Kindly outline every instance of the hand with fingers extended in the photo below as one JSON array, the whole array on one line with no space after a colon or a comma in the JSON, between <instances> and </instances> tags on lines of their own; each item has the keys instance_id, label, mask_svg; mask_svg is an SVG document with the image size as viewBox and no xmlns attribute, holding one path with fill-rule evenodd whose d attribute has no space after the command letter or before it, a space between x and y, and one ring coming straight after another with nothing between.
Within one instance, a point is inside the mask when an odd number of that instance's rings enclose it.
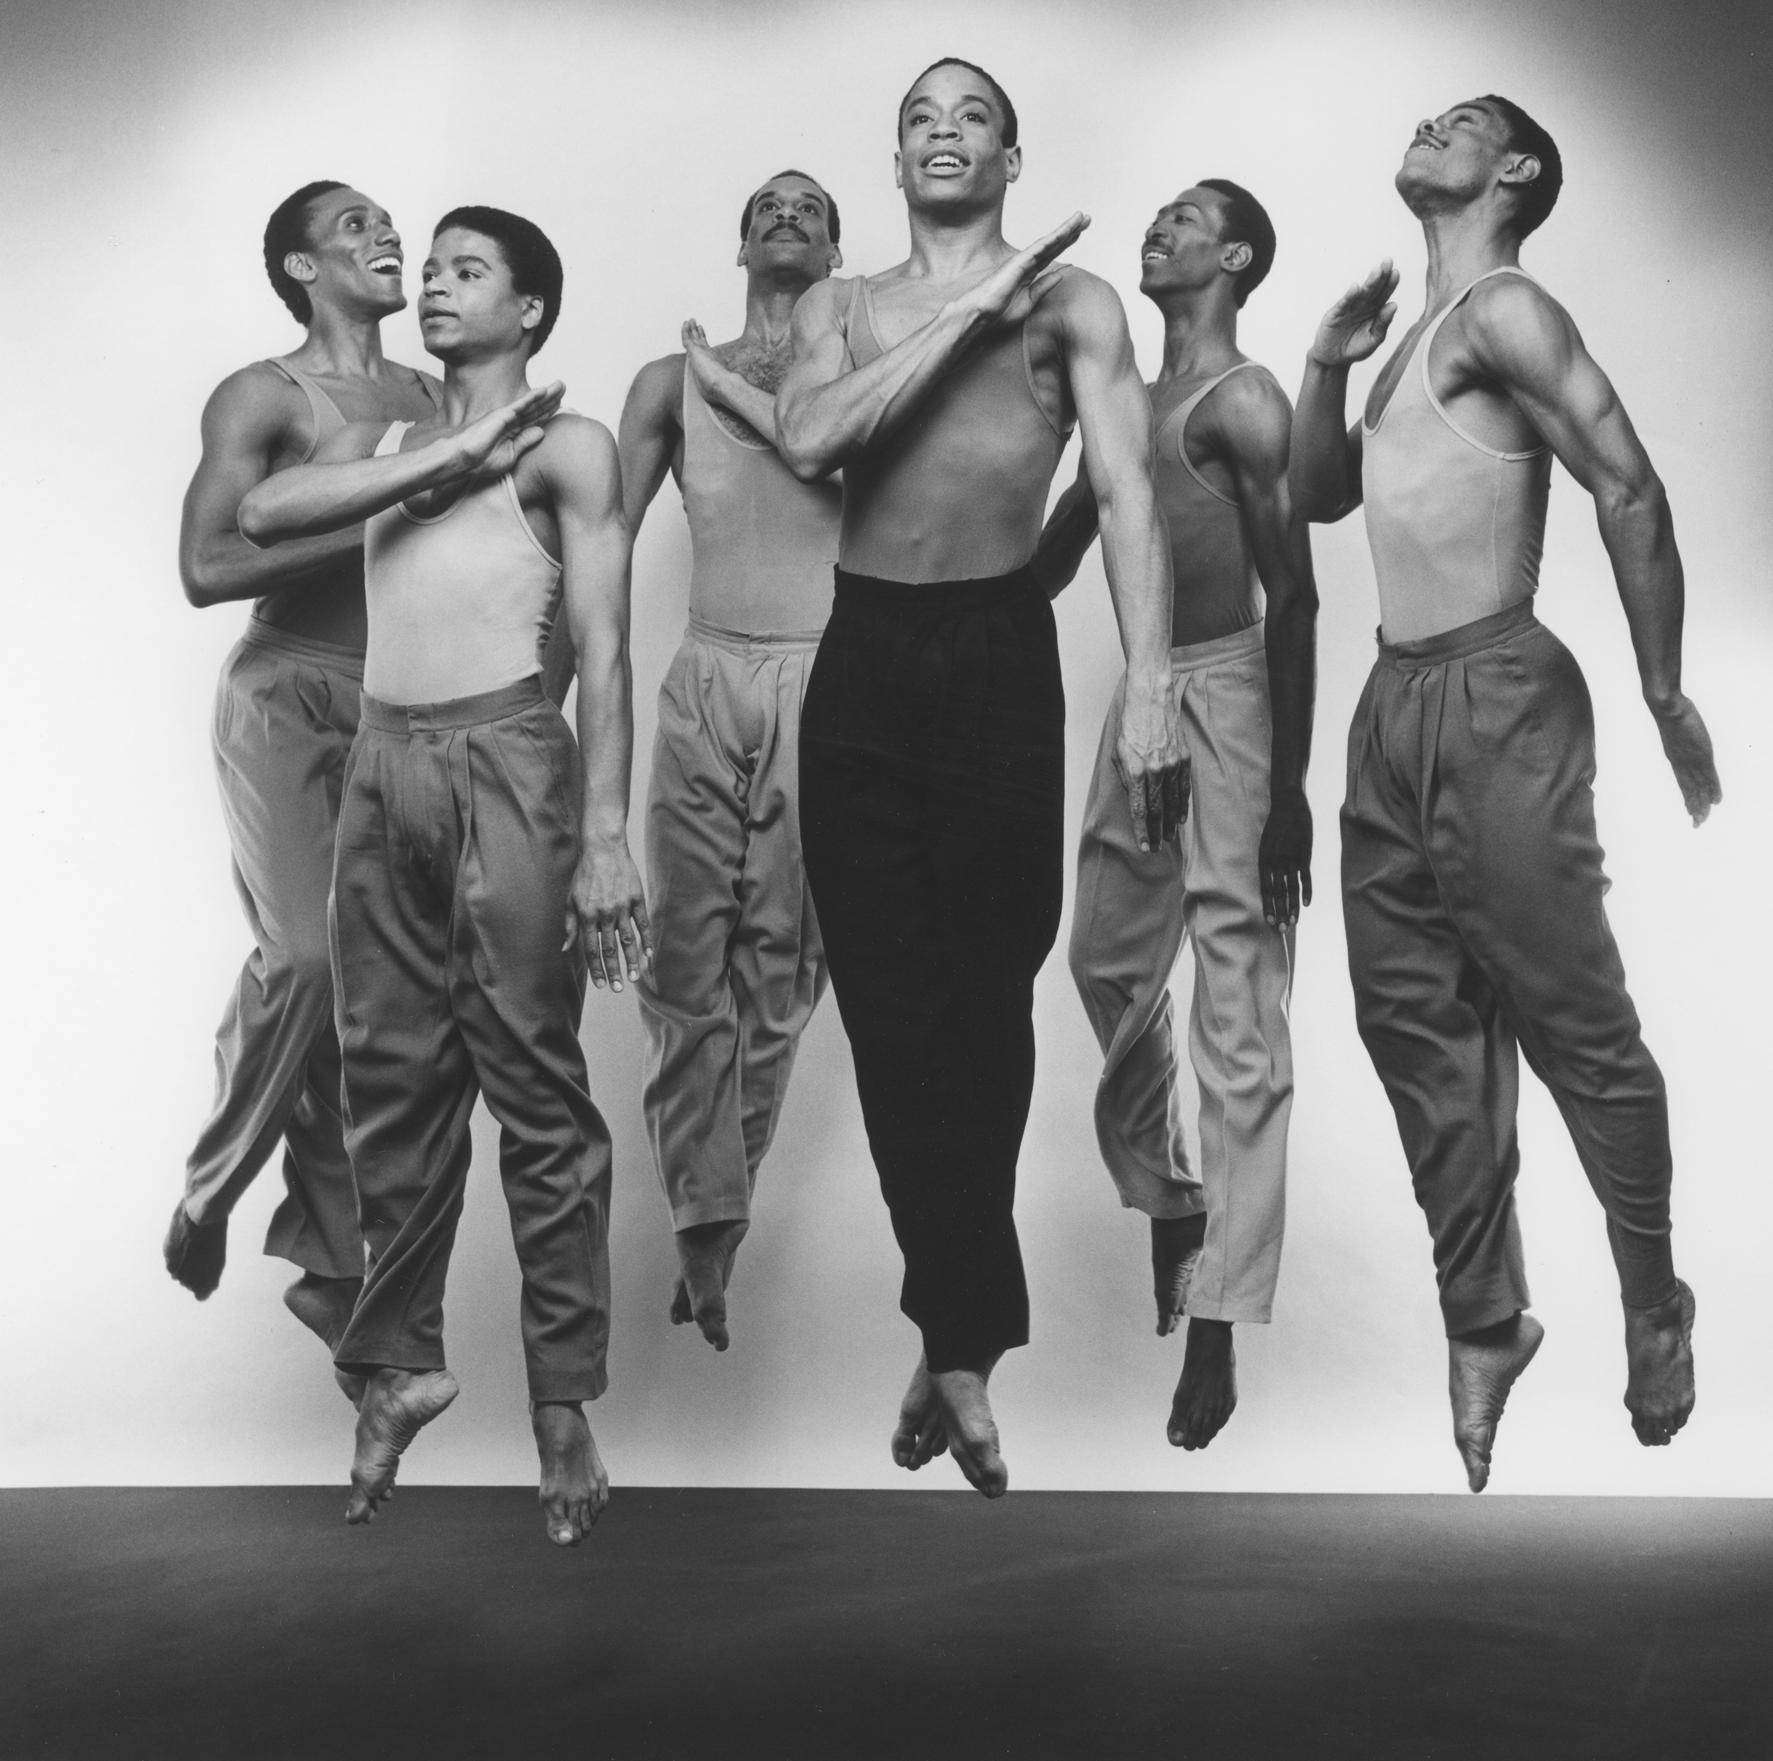
<instances>
[{"instance_id":1,"label":"hand with fingers extended","mask_svg":"<svg viewBox=\"0 0 1773 1761\"><path fill-rule=\"evenodd\" d=\"M642 885L624 839L609 843L587 840L580 854L567 907L565 950L581 942L592 985L621 992L625 979L635 981L653 965L653 947Z\"/></svg>"},{"instance_id":2,"label":"hand with fingers extended","mask_svg":"<svg viewBox=\"0 0 1773 1761\"><path fill-rule=\"evenodd\" d=\"M1311 359L1324 368L1344 368L1371 356L1384 340L1397 308L1392 296L1398 286L1399 274L1389 257L1350 288L1324 315L1309 353Z\"/></svg>"},{"instance_id":3,"label":"hand with fingers extended","mask_svg":"<svg viewBox=\"0 0 1773 1761\"><path fill-rule=\"evenodd\" d=\"M1653 710L1665 753L1673 770L1687 810L1695 827L1706 819L1712 806L1722 801L1722 794L1709 733L1694 703L1678 692L1669 703Z\"/></svg>"},{"instance_id":4,"label":"hand with fingers extended","mask_svg":"<svg viewBox=\"0 0 1773 1761\"><path fill-rule=\"evenodd\" d=\"M1140 689L1129 674L1123 704L1121 729L1116 742L1114 765L1126 790L1135 835L1141 852L1149 853L1178 838L1187 815L1191 774L1189 761L1182 748L1176 708L1167 673L1160 680Z\"/></svg>"},{"instance_id":5,"label":"hand with fingers extended","mask_svg":"<svg viewBox=\"0 0 1773 1761\"><path fill-rule=\"evenodd\" d=\"M1080 210L1039 240L1005 260L997 269L953 303L957 308L984 321L984 328L1015 325L1025 319L1055 281L1042 272L1088 228L1091 218Z\"/></svg>"},{"instance_id":6,"label":"hand with fingers extended","mask_svg":"<svg viewBox=\"0 0 1773 1761\"><path fill-rule=\"evenodd\" d=\"M1313 841L1313 824L1309 806L1302 789L1275 793L1259 844L1258 867L1264 915L1270 925L1280 928L1296 924L1301 908L1310 904L1312 897L1310 869Z\"/></svg>"},{"instance_id":7,"label":"hand with fingers extended","mask_svg":"<svg viewBox=\"0 0 1773 1761\"><path fill-rule=\"evenodd\" d=\"M517 398L464 427L453 439L461 475L501 476L511 471L518 459L541 442L545 435L544 422L558 410L564 395L564 385L558 380L540 388L528 388Z\"/></svg>"},{"instance_id":8,"label":"hand with fingers extended","mask_svg":"<svg viewBox=\"0 0 1773 1761\"><path fill-rule=\"evenodd\" d=\"M687 361L698 388L705 397L716 397L725 378L731 375L731 371L714 353L702 326L694 318L683 321L680 334Z\"/></svg>"}]
</instances>

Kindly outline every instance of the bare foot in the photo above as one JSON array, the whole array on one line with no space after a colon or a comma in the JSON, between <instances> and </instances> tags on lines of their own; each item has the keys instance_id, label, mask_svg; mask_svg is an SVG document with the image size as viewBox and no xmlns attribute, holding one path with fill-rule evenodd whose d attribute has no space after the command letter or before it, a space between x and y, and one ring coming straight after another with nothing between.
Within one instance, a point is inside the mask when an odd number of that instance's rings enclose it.
<instances>
[{"instance_id":1,"label":"bare foot","mask_svg":"<svg viewBox=\"0 0 1773 1761\"><path fill-rule=\"evenodd\" d=\"M1187 1450L1205 1449L1233 1413L1237 1402L1232 1323L1193 1317L1188 1326L1184 1365L1173 1400L1168 1430L1169 1443Z\"/></svg>"},{"instance_id":2,"label":"bare foot","mask_svg":"<svg viewBox=\"0 0 1773 1761\"><path fill-rule=\"evenodd\" d=\"M1693 1293L1684 1281L1677 1280L1676 1296L1651 1309L1625 1308L1628 1383L1624 1398L1637 1439L1645 1446L1666 1446L1687 1421L1696 1400L1691 1335L1696 1306Z\"/></svg>"},{"instance_id":3,"label":"bare foot","mask_svg":"<svg viewBox=\"0 0 1773 1761\"><path fill-rule=\"evenodd\" d=\"M532 1423L541 1469L538 1497L550 1540L557 1546L575 1547L585 1538L608 1502L609 1483L580 1403L546 1402L531 1404Z\"/></svg>"},{"instance_id":4,"label":"bare foot","mask_svg":"<svg viewBox=\"0 0 1773 1761\"><path fill-rule=\"evenodd\" d=\"M1186 1217L1171 1219L1153 1217L1150 1221L1152 1265L1157 1316L1156 1334L1166 1337L1175 1331L1185 1314L1192 1277L1204 1242L1206 1219L1204 1211Z\"/></svg>"},{"instance_id":5,"label":"bare foot","mask_svg":"<svg viewBox=\"0 0 1773 1761\"><path fill-rule=\"evenodd\" d=\"M730 1344L726 1323L726 1291L736 1250L749 1228L745 1219L731 1221L691 1226L675 1233L681 1271L670 1308L670 1319L675 1326L694 1320L709 1343L723 1353Z\"/></svg>"},{"instance_id":6,"label":"bare foot","mask_svg":"<svg viewBox=\"0 0 1773 1761\"><path fill-rule=\"evenodd\" d=\"M370 1375L359 1406L355 1453L351 1473L352 1488L345 1519L354 1525L371 1521L378 1506L391 1495L401 1455L422 1427L436 1418L455 1400L460 1388L448 1370L413 1372L383 1366Z\"/></svg>"},{"instance_id":7,"label":"bare foot","mask_svg":"<svg viewBox=\"0 0 1773 1761\"><path fill-rule=\"evenodd\" d=\"M994 1355L980 1369L964 1368L928 1374L946 1442L965 1478L987 1498L1001 1497L1008 1489L1008 1471L1000 1453L999 1438L986 1391L987 1380L998 1359Z\"/></svg>"},{"instance_id":8,"label":"bare foot","mask_svg":"<svg viewBox=\"0 0 1773 1761\"><path fill-rule=\"evenodd\" d=\"M940 1409L924 1355L920 1353L919 1361L901 1404L898 1423L891 1438L891 1453L896 1464L911 1471L917 1471L935 1457L947 1451L948 1443Z\"/></svg>"},{"instance_id":9,"label":"bare foot","mask_svg":"<svg viewBox=\"0 0 1773 1761\"><path fill-rule=\"evenodd\" d=\"M163 1258L169 1274L201 1301L206 1300L218 1287L226 1258L227 1220L224 1216L202 1226L191 1220L181 1199L173 1215L163 1242Z\"/></svg>"},{"instance_id":10,"label":"bare foot","mask_svg":"<svg viewBox=\"0 0 1773 1761\"><path fill-rule=\"evenodd\" d=\"M1494 1436L1510 1389L1538 1351L1545 1331L1535 1318L1521 1311L1510 1320L1449 1340L1449 1386L1455 1441L1466 1467L1470 1491L1481 1492L1488 1481Z\"/></svg>"}]
</instances>

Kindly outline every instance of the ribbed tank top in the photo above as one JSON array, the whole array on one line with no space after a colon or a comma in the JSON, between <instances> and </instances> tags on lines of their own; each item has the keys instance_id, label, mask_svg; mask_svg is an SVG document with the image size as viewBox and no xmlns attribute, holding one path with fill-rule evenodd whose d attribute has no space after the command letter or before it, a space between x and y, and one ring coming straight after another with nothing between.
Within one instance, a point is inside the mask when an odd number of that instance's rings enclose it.
<instances>
[{"instance_id":1,"label":"ribbed tank top","mask_svg":"<svg viewBox=\"0 0 1773 1761\"><path fill-rule=\"evenodd\" d=\"M368 627L363 689L382 701L403 705L446 701L500 689L540 671L540 654L560 602L560 564L543 549L522 511L512 474L473 484L441 513L421 518L400 504L369 517L365 532L365 580ZM396 453L411 422L395 422L377 446L376 457Z\"/></svg>"},{"instance_id":2,"label":"ribbed tank top","mask_svg":"<svg viewBox=\"0 0 1773 1761\"><path fill-rule=\"evenodd\" d=\"M1383 632L1390 643L1419 640L1484 618L1532 596L1537 588L1552 461L1548 447L1519 452L1500 452L1461 430L1433 392L1429 370L1432 344L1440 328L1480 281L1498 274L1524 274L1504 266L1477 278L1455 297L1422 334L1377 422L1363 425L1362 474L1366 522L1377 580Z\"/></svg>"},{"instance_id":3,"label":"ribbed tank top","mask_svg":"<svg viewBox=\"0 0 1773 1761\"><path fill-rule=\"evenodd\" d=\"M1044 521L1047 492L1073 422L1057 423L1036 394L1024 323L1000 331L949 370L902 425L844 465L842 562L847 571L916 583L994 577L1016 569L1033 557ZM866 277L853 280L842 328L852 363L859 368L883 353Z\"/></svg>"},{"instance_id":4,"label":"ribbed tank top","mask_svg":"<svg viewBox=\"0 0 1773 1761\"><path fill-rule=\"evenodd\" d=\"M833 477L808 485L795 478L768 442L742 440L723 427L706 403L687 364L684 371L682 492L692 543L691 616L744 634L817 632L822 629L830 612L843 498L842 485Z\"/></svg>"},{"instance_id":5,"label":"ribbed tank top","mask_svg":"<svg viewBox=\"0 0 1773 1761\"><path fill-rule=\"evenodd\" d=\"M1155 486L1169 534L1174 582L1172 645L1183 646L1213 640L1248 628L1263 616L1259 585L1240 504L1208 483L1189 458L1186 443L1187 422L1210 393L1232 374L1257 363L1242 361L1198 388L1160 423L1155 436Z\"/></svg>"}]
</instances>

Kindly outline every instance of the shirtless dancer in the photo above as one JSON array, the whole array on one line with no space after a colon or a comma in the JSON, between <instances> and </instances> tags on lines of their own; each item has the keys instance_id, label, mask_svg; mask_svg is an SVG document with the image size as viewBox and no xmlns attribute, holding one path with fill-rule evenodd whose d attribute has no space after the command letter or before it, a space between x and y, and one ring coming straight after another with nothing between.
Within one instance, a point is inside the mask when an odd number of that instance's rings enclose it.
<instances>
[{"instance_id":1,"label":"shirtless dancer","mask_svg":"<svg viewBox=\"0 0 1773 1761\"><path fill-rule=\"evenodd\" d=\"M643 367L629 394L620 432L624 514L636 533L669 467L681 489L693 541L689 628L661 689L647 813L647 875L659 958L637 987L649 1041L644 1110L656 1166L671 1209L681 1269L670 1310L674 1324L693 1320L718 1351L728 1348L725 1292L737 1246L747 1232L756 1173L774 1135L800 1035L826 985L825 963L802 864L799 827L799 723L806 678L831 602L842 493L833 479L803 485L774 452L774 395L788 364L790 315L799 296L839 265L837 205L805 173L784 171L753 193L741 213L739 266L747 272L746 321L739 338L711 350L694 321L683 326L684 351Z\"/></svg>"},{"instance_id":2,"label":"shirtless dancer","mask_svg":"<svg viewBox=\"0 0 1773 1761\"><path fill-rule=\"evenodd\" d=\"M1343 883L1351 972L1362 1036L1390 1098L1432 1239L1449 1352L1454 1434L1474 1492L1485 1485L1502 1404L1543 1338L1528 1297L1515 1212L1517 1045L1556 1099L1604 1211L1624 1302L1628 1411L1641 1444L1665 1445L1692 1411L1691 1293L1672 1268L1669 1211L1671 1164L1664 1083L1642 1037L1601 900L1605 886L1593 815L1594 732L1588 693L1574 658L1532 615L1553 455L1594 498L1651 714L1695 825L1721 797L1708 733L1680 686L1683 577L1664 491L1616 395L1563 308L1517 266L1520 244L1551 212L1562 177L1551 136L1509 101L1488 95L1419 125L1395 184L1426 233L1426 308L1374 383L1363 422L1344 432L1347 369L1379 348L1394 314L1395 269L1386 261L1330 308L1309 354L1294 429L1294 493L1302 515L1330 521L1364 501L1382 612L1378 658L1351 726L1343 826Z\"/></svg>"},{"instance_id":3,"label":"shirtless dancer","mask_svg":"<svg viewBox=\"0 0 1773 1761\"><path fill-rule=\"evenodd\" d=\"M291 1260L303 1272L284 1295L290 1310L333 1348L362 1283L363 1247L342 1124L326 919L333 846L346 754L357 729L364 643L362 529L357 526L261 550L242 536L235 521L243 495L270 474L306 461L348 422L422 418L437 408L434 381L383 358L379 322L405 306L400 238L386 212L351 186L324 180L298 190L274 210L264 234L264 262L273 287L308 335L291 355L246 366L220 383L203 412L203 454L184 503L179 566L187 598L197 607L254 599L247 631L224 665L215 702L213 740L237 889L257 943L237 982L216 1040L216 1104L195 1145L163 1249L168 1272L202 1301L216 1289L224 1266L228 1214L282 1137L286 1194L271 1222L265 1251Z\"/></svg>"},{"instance_id":4,"label":"shirtless dancer","mask_svg":"<svg viewBox=\"0 0 1773 1761\"><path fill-rule=\"evenodd\" d=\"M1266 211L1239 185L1209 178L1162 207L1143 237L1141 289L1165 317L1164 365L1150 392L1156 427L1156 486L1169 533L1175 587L1170 662L1191 781L1191 810L1182 843L1141 854L1131 838L1112 761L1120 705L1110 705L1084 820L1070 951L1071 969L1107 1062L1095 1105L1099 1145L1125 1204L1150 1216L1158 1334L1169 1335L1188 1313L1186 1353L1167 1428L1172 1445L1205 1448L1236 1407L1234 1322L1268 1323L1280 1259L1292 1070L1288 1016L1295 920L1310 895L1311 818L1303 787L1312 723L1316 595L1305 528L1293 516L1286 478L1292 409L1275 379L1237 349L1237 312L1270 270L1276 242ZM1185 934L1194 946L1195 979L1188 1048L1201 1095L1201 1176L1190 1172L1181 1124L1168 983ZM1054 594L1070 581L1098 526L1087 470L1048 520L1036 568Z\"/></svg>"},{"instance_id":5,"label":"shirtless dancer","mask_svg":"<svg viewBox=\"0 0 1773 1761\"><path fill-rule=\"evenodd\" d=\"M1075 412L1099 501L1107 566L1129 664L1118 756L1142 846L1174 836L1187 790L1169 678L1170 566L1150 477L1150 416L1119 300L1103 281L1075 269L1041 275L1088 223L1081 214L1020 252L1002 237L1004 194L1022 167L1014 109L994 79L970 63L947 58L921 74L899 106L896 172L911 223L909 260L871 279L816 284L795 308L793 361L777 401L778 447L807 481L844 467L844 508L835 603L809 686L802 726L803 843L836 993L853 1051L869 1140L906 1266L901 1308L922 1329L924 1352L902 1405L892 1455L910 1469L950 1446L970 1483L991 1497L1008 1487L985 1385L1002 1351L1027 1341L1027 1296L1012 1210L1016 1160L1032 1090L1032 982L1057 932L1062 890L1063 695L1051 607L1031 571L1049 486Z\"/></svg>"},{"instance_id":6,"label":"shirtless dancer","mask_svg":"<svg viewBox=\"0 0 1773 1761\"><path fill-rule=\"evenodd\" d=\"M419 317L426 348L446 364L443 410L424 423L354 423L322 448L314 463L266 480L241 506L242 529L257 540L297 537L366 519L367 645L362 729L353 748L339 828L333 937L351 1150L371 1268L335 1360L344 1375L364 1378L347 1520L366 1523L391 1491L401 1451L457 1394L442 1348L442 1293L470 1160L469 1116L478 1089L501 1125L501 1168L522 1277L521 1318L547 1531L556 1544L576 1545L607 1499L607 1481L580 1406L606 1386L610 1138L589 1096L577 1028L583 994L582 938L594 984L636 977L645 952L645 910L625 834L631 739L627 650L628 556L614 439L596 422L554 412L561 387L529 390L525 370L558 316L562 274L553 246L533 224L492 208L461 208L441 220L424 271ZM541 687L541 647L563 608L579 660L578 741Z\"/></svg>"}]
</instances>

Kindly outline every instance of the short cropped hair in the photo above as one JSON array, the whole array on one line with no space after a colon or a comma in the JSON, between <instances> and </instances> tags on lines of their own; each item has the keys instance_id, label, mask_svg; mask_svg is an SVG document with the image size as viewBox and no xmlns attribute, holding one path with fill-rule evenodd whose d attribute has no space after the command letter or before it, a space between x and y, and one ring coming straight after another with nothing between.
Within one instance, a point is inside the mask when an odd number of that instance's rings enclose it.
<instances>
[{"instance_id":1,"label":"short cropped hair","mask_svg":"<svg viewBox=\"0 0 1773 1761\"><path fill-rule=\"evenodd\" d=\"M313 242L309 229L311 203L324 194L351 187L338 180L318 180L305 185L288 196L273 210L263 234L263 259L272 287L299 324L306 326L312 320L312 303L305 286L285 271L284 260L288 254L309 249Z\"/></svg>"},{"instance_id":2,"label":"short cropped hair","mask_svg":"<svg viewBox=\"0 0 1773 1761\"><path fill-rule=\"evenodd\" d=\"M1234 286L1235 305L1240 308L1268 275L1276 252L1276 234L1270 218L1262 204L1248 190L1228 179L1208 178L1199 180L1199 187L1212 190L1226 199L1222 236L1225 243L1243 242L1248 244L1252 253L1250 262L1237 274Z\"/></svg>"},{"instance_id":3,"label":"short cropped hair","mask_svg":"<svg viewBox=\"0 0 1773 1761\"><path fill-rule=\"evenodd\" d=\"M799 170L789 168L764 181L767 185L787 176L801 178L817 187L826 201L829 237L832 243L837 244L840 238L840 218L835 200L818 180ZM765 185L761 185L746 201L741 218L739 235L742 241L748 237L757 195Z\"/></svg>"},{"instance_id":4,"label":"short cropped hair","mask_svg":"<svg viewBox=\"0 0 1773 1761\"><path fill-rule=\"evenodd\" d=\"M522 217L491 206L468 205L449 210L433 228L433 238L452 228L469 229L493 240L500 248L517 294L541 298L544 310L541 320L531 334L530 356L539 352L552 332L559 313L564 277L563 267L555 247L539 227Z\"/></svg>"},{"instance_id":5,"label":"short cropped hair","mask_svg":"<svg viewBox=\"0 0 1773 1761\"><path fill-rule=\"evenodd\" d=\"M916 77L900 102L897 115L900 132L907 102L919 83L930 73L944 66L961 66L978 75L989 87L1003 115L1002 144L1007 149L1015 147L1018 139L1018 121L1015 107L999 82L988 72L977 64L959 57L947 56L934 61Z\"/></svg>"},{"instance_id":6,"label":"short cropped hair","mask_svg":"<svg viewBox=\"0 0 1773 1761\"><path fill-rule=\"evenodd\" d=\"M1539 159L1539 175L1528 184L1512 186L1518 196L1515 212L1518 238L1525 239L1547 218L1557 201L1563 181L1563 169L1560 151L1548 131L1511 100L1490 93L1479 101L1496 109L1508 131L1508 146L1512 151L1529 154Z\"/></svg>"}]
</instances>

